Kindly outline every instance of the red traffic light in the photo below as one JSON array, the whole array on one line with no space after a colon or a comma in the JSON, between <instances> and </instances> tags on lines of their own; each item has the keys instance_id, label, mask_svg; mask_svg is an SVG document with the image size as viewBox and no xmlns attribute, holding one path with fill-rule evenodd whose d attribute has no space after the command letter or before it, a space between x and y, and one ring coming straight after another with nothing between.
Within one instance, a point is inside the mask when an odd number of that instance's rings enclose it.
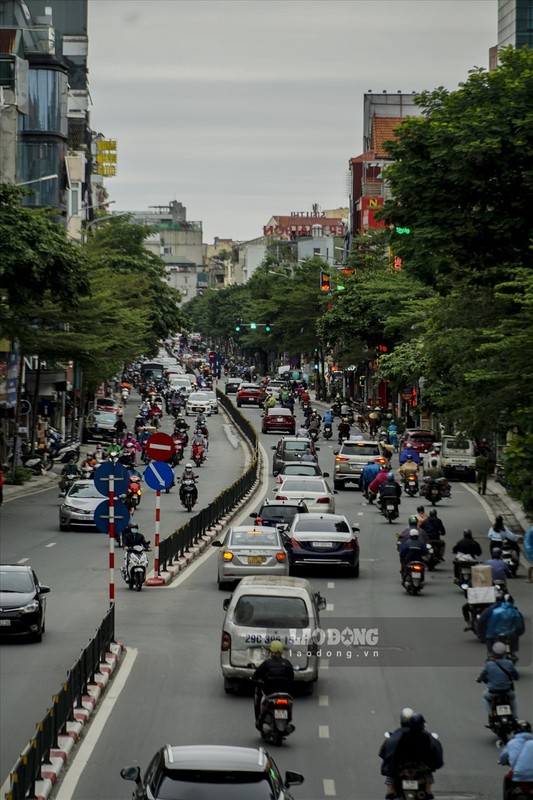
<instances>
[{"instance_id":1,"label":"red traffic light","mask_svg":"<svg viewBox=\"0 0 533 800\"><path fill-rule=\"evenodd\" d=\"M331 292L331 282L330 275L322 270L320 276L320 290L323 292Z\"/></svg>"}]
</instances>

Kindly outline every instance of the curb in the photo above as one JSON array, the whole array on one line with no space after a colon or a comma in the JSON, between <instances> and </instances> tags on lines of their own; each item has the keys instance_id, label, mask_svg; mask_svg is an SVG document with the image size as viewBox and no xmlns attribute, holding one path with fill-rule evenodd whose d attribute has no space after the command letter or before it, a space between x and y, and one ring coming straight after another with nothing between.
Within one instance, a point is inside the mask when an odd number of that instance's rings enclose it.
<instances>
[{"instance_id":1,"label":"curb","mask_svg":"<svg viewBox=\"0 0 533 800\"><path fill-rule=\"evenodd\" d=\"M75 722L67 722L67 733L58 737L58 748L50 750L50 764L43 763L41 767L41 780L37 780L35 784L35 800L47 800L58 780L60 773L67 764L74 748L81 736L85 727L96 708L115 670L119 664L122 653L125 648L122 644L111 644L110 649L106 654L106 660L100 663L100 672L95 673L95 683L88 685L88 694L82 697L82 708L74 710Z\"/></svg>"},{"instance_id":2,"label":"curb","mask_svg":"<svg viewBox=\"0 0 533 800\"><path fill-rule=\"evenodd\" d=\"M3 491L3 504L19 498L28 495L44 491L54 487L58 488L60 475L51 471L39 477L33 478L30 481L20 485L4 484Z\"/></svg>"}]
</instances>

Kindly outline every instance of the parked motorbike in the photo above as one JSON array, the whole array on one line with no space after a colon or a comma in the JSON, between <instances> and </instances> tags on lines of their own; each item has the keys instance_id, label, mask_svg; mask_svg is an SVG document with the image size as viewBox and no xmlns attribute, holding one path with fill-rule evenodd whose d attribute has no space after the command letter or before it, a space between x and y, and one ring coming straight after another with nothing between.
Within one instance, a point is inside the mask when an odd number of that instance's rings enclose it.
<instances>
[{"instance_id":1,"label":"parked motorbike","mask_svg":"<svg viewBox=\"0 0 533 800\"><path fill-rule=\"evenodd\" d=\"M205 459L205 455L204 446L201 444L193 444L192 451L192 458L197 467L200 467Z\"/></svg>"},{"instance_id":2,"label":"parked motorbike","mask_svg":"<svg viewBox=\"0 0 533 800\"><path fill-rule=\"evenodd\" d=\"M332 438L332 433L333 433L331 424L325 423L327 424L324 424L323 434L324 440L328 440Z\"/></svg>"},{"instance_id":3,"label":"parked motorbike","mask_svg":"<svg viewBox=\"0 0 533 800\"><path fill-rule=\"evenodd\" d=\"M259 728L262 739L279 747L285 739L296 729L292 722L293 697L287 693L276 693L267 696L263 696L261 704L261 712L259 720Z\"/></svg>"},{"instance_id":4,"label":"parked motorbike","mask_svg":"<svg viewBox=\"0 0 533 800\"><path fill-rule=\"evenodd\" d=\"M148 563L148 559L145 548L141 545L135 545L128 549L125 555L125 561L121 571L122 576L124 580L128 585L130 589L141 591L146 578Z\"/></svg>"},{"instance_id":5,"label":"parked motorbike","mask_svg":"<svg viewBox=\"0 0 533 800\"><path fill-rule=\"evenodd\" d=\"M181 488L180 495L182 503L189 513L191 511L194 505L195 501L195 490L195 481L192 479L186 479L181 481Z\"/></svg>"},{"instance_id":6,"label":"parked motorbike","mask_svg":"<svg viewBox=\"0 0 533 800\"><path fill-rule=\"evenodd\" d=\"M52 469L53 462L68 463L73 459L78 463L80 456L80 440L77 438L70 438L63 440L60 433L55 428L48 428L48 434L47 451L50 458L46 466L47 469Z\"/></svg>"},{"instance_id":7,"label":"parked motorbike","mask_svg":"<svg viewBox=\"0 0 533 800\"><path fill-rule=\"evenodd\" d=\"M414 474L410 474L405 478L404 483L404 490L408 496L413 497L419 492L419 485L417 476Z\"/></svg>"},{"instance_id":8,"label":"parked motorbike","mask_svg":"<svg viewBox=\"0 0 533 800\"><path fill-rule=\"evenodd\" d=\"M31 470L36 475L43 475L47 469L52 468L48 465L48 461L51 466L53 462L48 457L46 453L37 453L31 455L22 451L20 455L20 461L21 465ZM13 455L11 452L7 459L7 464L10 465L13 463Z\"/></svg>"},{"instance_id":9,"label":"parked motorbike","mask_svg":"<svg viewBox=\"0 0 533 800\"><path fill-rule=\"evenodd\" d=\"M423 562L414 561L404 566L401 573L402 577L402 584L408 594L419 594L424 587L425 581L425 566Z\"/></svg>"}]
</instances>

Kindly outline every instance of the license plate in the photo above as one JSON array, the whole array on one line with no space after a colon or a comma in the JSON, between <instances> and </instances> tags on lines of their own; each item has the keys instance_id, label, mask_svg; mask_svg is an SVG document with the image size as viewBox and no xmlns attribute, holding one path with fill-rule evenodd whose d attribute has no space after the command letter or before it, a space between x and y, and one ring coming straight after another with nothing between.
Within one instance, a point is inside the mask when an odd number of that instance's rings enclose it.
<instances>
[{"instance_id":1,"label":"license plate","mask_svg":"<svg viewBox=\"0 0 533 800\"><path fill-rule=\"evenodd\" d=\"M418 579L420 578L422 573L419 571L413 571L412 570L411 575L413 579Z\"/></svg>"},{"instance_id":2,"label":"license plate","mask_svg":"<svg viewBox=\"0 0 533 800\"><path fill-rule=\"evenodd\" d=\"M248 562L246 562L250 565L261 565L263 562L263 557L259 556L248 556Z\"/></svg>"},{"instance_id":3,"label":"license plate","mask_svg":"<svg viewBox=\"0 0 533 800\"><path fill-rule=\"evenodd\" d=\"M315 548L330 548L334 547L333 542L325 541L323 542L312 542L312 546Z\"/></svg>"},{"instance_id":4,"label":"license plate","mask_svg":"<svg viewBox=\"0 0 533 800\"><path fill-rule=\"evenodd\" d=\"M502 716L510 715L511 713L511 709L510 705L499 705L496 707L496 711L497 715Z\"/></svg>"},{"instance_id":5,"label":"license plate","mask_svg":"<svg viewBox=\"0 0 533 800\"><path fill-rule=\"evenodd\" d=\"M275 709L274 711L274 715L276 719L288 719L288 710L284 709Z\"/></svg>"},{"instance_id":6,"label":"license plate","mask_svg":"<svg viewBox=\"0 0 533 800\"><path fill-rule=\"evenodd\" d=\"M284 417L277 417L275 418L277 422L284 422Z\"/></svg>"},{"instance_id":7,"label":"license plate","mask_svg":"<svg viewBox=\"0 0 533 800\"><path fill-rule=\"evenodd\" d=\"M458 465L455 467L458 471L462 471L466 469L467 468L463 465Z\"/></svg>"},{"instance_id":8,"label":"license plate","mask_svg":"<svg viewBox=\"0 0 533 800\"><path fill-rule=\"evenodd\" d=\"M11 620L7 619L4 619L0 620L0 626L4 626L6 627L11 625Z\"/></svg>"},{"instance_id":9,"label":"license plate","mask_svg":"<svg viewBox=\"0 0 533 800\"><path fill-rule=\"evenodd\" d=\"M416 790L420 787L418 781L414 780L402 780L402 787L403 789L412 790Z\"/></svg>"},{"instance_id":10,"label":"license plate","mask_svg":"<svg viewBox=\"0 0 533 800\"><path fill-rule=\"evenodd\" d=\"M356 466L358 465L350 465L349 467L351 471L356 471L358 467Z\"/></svg>"}]
</instances>

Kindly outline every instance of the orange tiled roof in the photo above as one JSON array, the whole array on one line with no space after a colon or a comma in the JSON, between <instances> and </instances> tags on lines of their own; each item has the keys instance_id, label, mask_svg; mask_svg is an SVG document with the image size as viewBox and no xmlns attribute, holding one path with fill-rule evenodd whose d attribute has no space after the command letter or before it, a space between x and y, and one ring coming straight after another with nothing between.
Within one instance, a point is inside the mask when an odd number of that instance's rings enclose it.
<instances>
[{"instance_id":1,"label":"orange tiled roof","mask_svg":"<svg viewBox=\"0 0 533 800\"><path fill-rule=\"evenodd\" d=\"M372 118L371 139L371 147L375 154L379 158L388 157L388 154L383 145L385 142L396 138L393 130L403 122L405 118L399 117L385 117L375 116Z\"/></svg>"}]
</instances>

